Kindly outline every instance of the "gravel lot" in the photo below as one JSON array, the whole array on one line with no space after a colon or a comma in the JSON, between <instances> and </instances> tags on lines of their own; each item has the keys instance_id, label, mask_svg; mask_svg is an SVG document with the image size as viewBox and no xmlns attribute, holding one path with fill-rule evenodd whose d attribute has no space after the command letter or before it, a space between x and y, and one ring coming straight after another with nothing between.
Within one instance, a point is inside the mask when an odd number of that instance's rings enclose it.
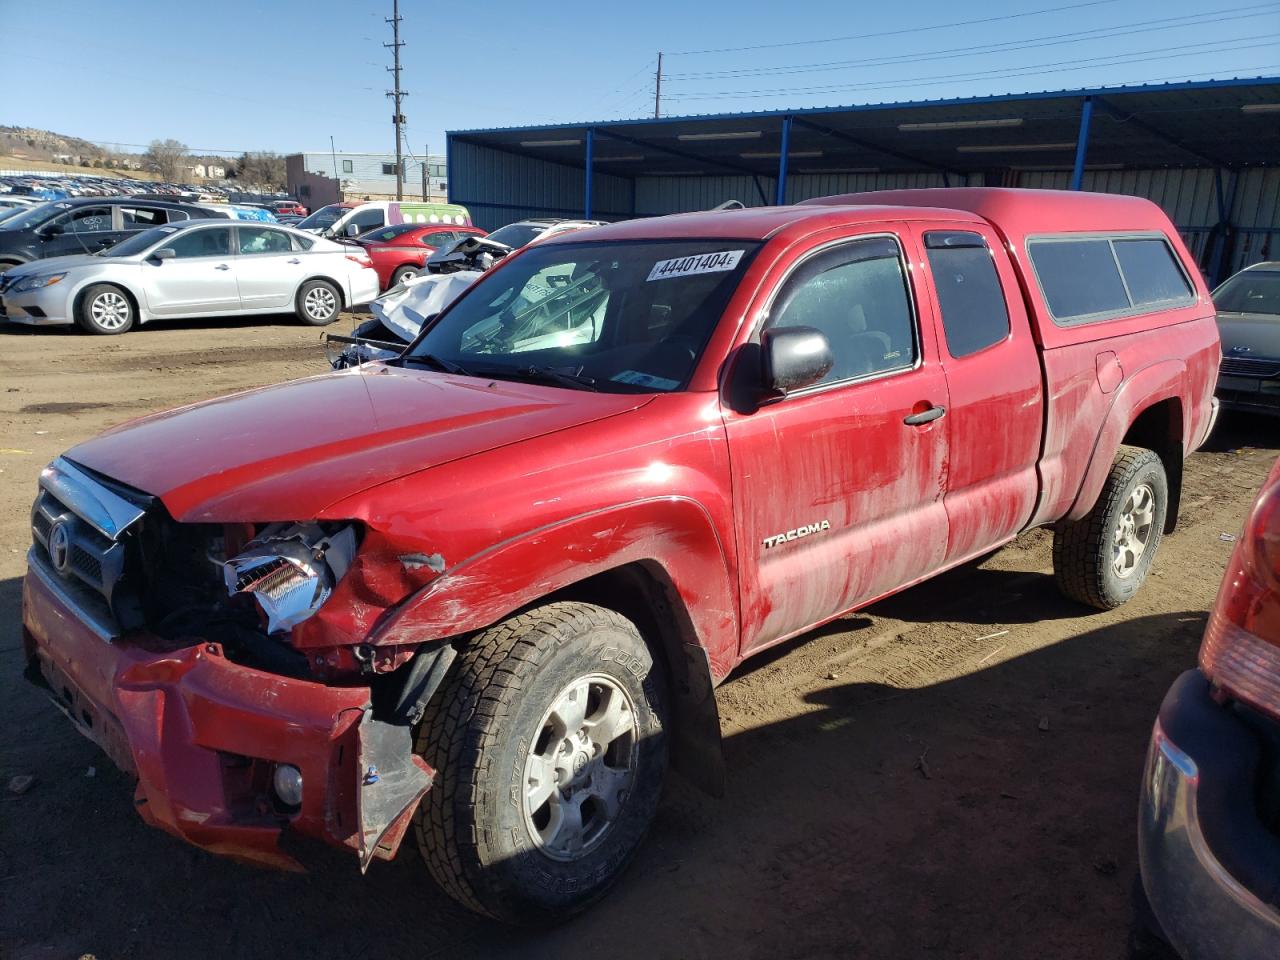
<instances>
[{"instance_id":1,"label":"gravel lot","mask_svg":"<svg viewBox=\"0 0 1280 960\"><path fill-rule=\"evenodd\" d=\"M501 929L462 912L432 887L411 845L392 864L376 863L366 878L340 853L308 876L271 873L222 861L145 827L132 811L132 785L20 677L20 584L29 537L28 512L39 468L63 449L105 427L153 410L325 370L315 329L253 320L168 324L110 339L0 326L0 696L9 713L0 735L0 781L30 773L37 783L22 796L0 791L0 953L14 958L433 957L779 958L842 957L1120 958L1124 956L1138 781L1150 724L1168 682L1190 666L1231 545L1220 536L1234 533L1280 447L1280 427L1264 420L1226 416L1210 446L1187 464L1181 528L1162 545L1152 578L1133 602L1108 614L1090 613L1058 597L1050 576L1050 534L1038 530L981 563L950 573L769 653L740 669L718 692L730 774L727 798L711 801L673 777L650 840L614 896L568 926L535 932Z\"/></svg>"}]
</instances>

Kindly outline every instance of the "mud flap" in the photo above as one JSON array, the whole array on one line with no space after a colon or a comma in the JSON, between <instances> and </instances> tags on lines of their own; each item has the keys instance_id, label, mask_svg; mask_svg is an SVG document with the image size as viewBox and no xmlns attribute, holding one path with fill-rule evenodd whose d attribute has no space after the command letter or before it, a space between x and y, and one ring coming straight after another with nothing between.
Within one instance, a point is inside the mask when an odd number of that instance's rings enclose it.
<instances>
[{"instance_id":1,"label":"mud flap","mask_svg":"<svg viewBox=\"0 0 1280 960\"><path fill-rule=\"evenodd\" d=\"M359 726L356 796L360 827L358 851L361 872L365 873L373 858L392 859L406 832L416 806L431 786L434 772L413 751L411 726L373 720L371 709L367 709Z\"/></svg>"}]
</instances>

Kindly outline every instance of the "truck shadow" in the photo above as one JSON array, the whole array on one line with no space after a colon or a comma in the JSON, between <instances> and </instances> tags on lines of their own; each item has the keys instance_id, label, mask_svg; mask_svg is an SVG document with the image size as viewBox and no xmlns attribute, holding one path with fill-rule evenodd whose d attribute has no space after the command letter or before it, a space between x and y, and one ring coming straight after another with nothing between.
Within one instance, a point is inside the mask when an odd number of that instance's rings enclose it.
<instances>
[{"instance_id":1,"label":"truck shadow","mask_svg":"<svg viewBox=\"0 0 1280 960\"><path fill-rule=\"evenodd\" d=\"M35 773L38 785L23 796L5 796L0 813L0 877L9 907L0 923L0 951L8 956L185 957L551 957L606 952L613 957L1120 957L1128 918L1127 887L1135 868L1134 833L1137 790L1150 725L1167 684L1192 663L1205 616L1200 612L1146 616L1095 629L952 680L913 690L866 683L834 683L806 697L786 719L734 732L724 742L730 781L725 799L706 798L673 775L649 839L616 891L580 918L547 930L513 930L473 917L433 888L410 841L394 863L375 863L362 879L351 857L333 850L307 875L271 873L226 862L145 827L130 808L131 783L19 679L18 580L0 582L5 627L0 642L1 685L10 716L3 733L4 774Z\"/></svg>"}]
</instances>

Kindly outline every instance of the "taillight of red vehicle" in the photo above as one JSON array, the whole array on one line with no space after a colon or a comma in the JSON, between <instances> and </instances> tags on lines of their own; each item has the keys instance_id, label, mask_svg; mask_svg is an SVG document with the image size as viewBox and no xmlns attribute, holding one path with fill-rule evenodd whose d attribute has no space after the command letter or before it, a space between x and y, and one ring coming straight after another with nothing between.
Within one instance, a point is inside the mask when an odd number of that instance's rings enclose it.
<instances>
[{"instance_id":1,"label":"taillight of red vehicle","mask_svg":"<svg viewBox=\"0 0 1280 960\"><path fill-rule=\"evenodd\" d=\"M1248 519L1228 565L1227 572L1209 621L1200 653L1200 668L1225 694L1280 718L1280 460L1276 463Z\"/></svg>"}]
</instances>

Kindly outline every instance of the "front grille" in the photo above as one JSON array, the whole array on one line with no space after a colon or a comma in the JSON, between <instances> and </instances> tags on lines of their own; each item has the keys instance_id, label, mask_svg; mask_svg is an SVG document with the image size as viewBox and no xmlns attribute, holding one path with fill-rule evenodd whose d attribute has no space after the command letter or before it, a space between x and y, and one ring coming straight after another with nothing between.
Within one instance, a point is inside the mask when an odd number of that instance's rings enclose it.
<instances>
[{"instance_id":1,"label":"front grille","mask_svg":"<svg viewBox=\"0 0 1280 960\"><path fill-rule=\"evenodd\" d=\"M1267 378L1280 376L1280 361L1275 360L1243 357L1223 357L1220 366L1220 373L1228 375Z\"/></svg>"},{"instance_id":2,"label":"front grille","mask_svg":"<svg viewBox=\"0 0 1280 960\"><path fill-rule=\"evenodd\" d=\"M114 609L113 596L125 576L126 558L131 549L123 535L126 528L142 517L147 505L138 501L132 494L126 500L121 492L66 460L58 460L42 473L39 493L30 513L34 556L69 589L74 585L95 592L109 609Z\"/></svg>"}]
</instances>

